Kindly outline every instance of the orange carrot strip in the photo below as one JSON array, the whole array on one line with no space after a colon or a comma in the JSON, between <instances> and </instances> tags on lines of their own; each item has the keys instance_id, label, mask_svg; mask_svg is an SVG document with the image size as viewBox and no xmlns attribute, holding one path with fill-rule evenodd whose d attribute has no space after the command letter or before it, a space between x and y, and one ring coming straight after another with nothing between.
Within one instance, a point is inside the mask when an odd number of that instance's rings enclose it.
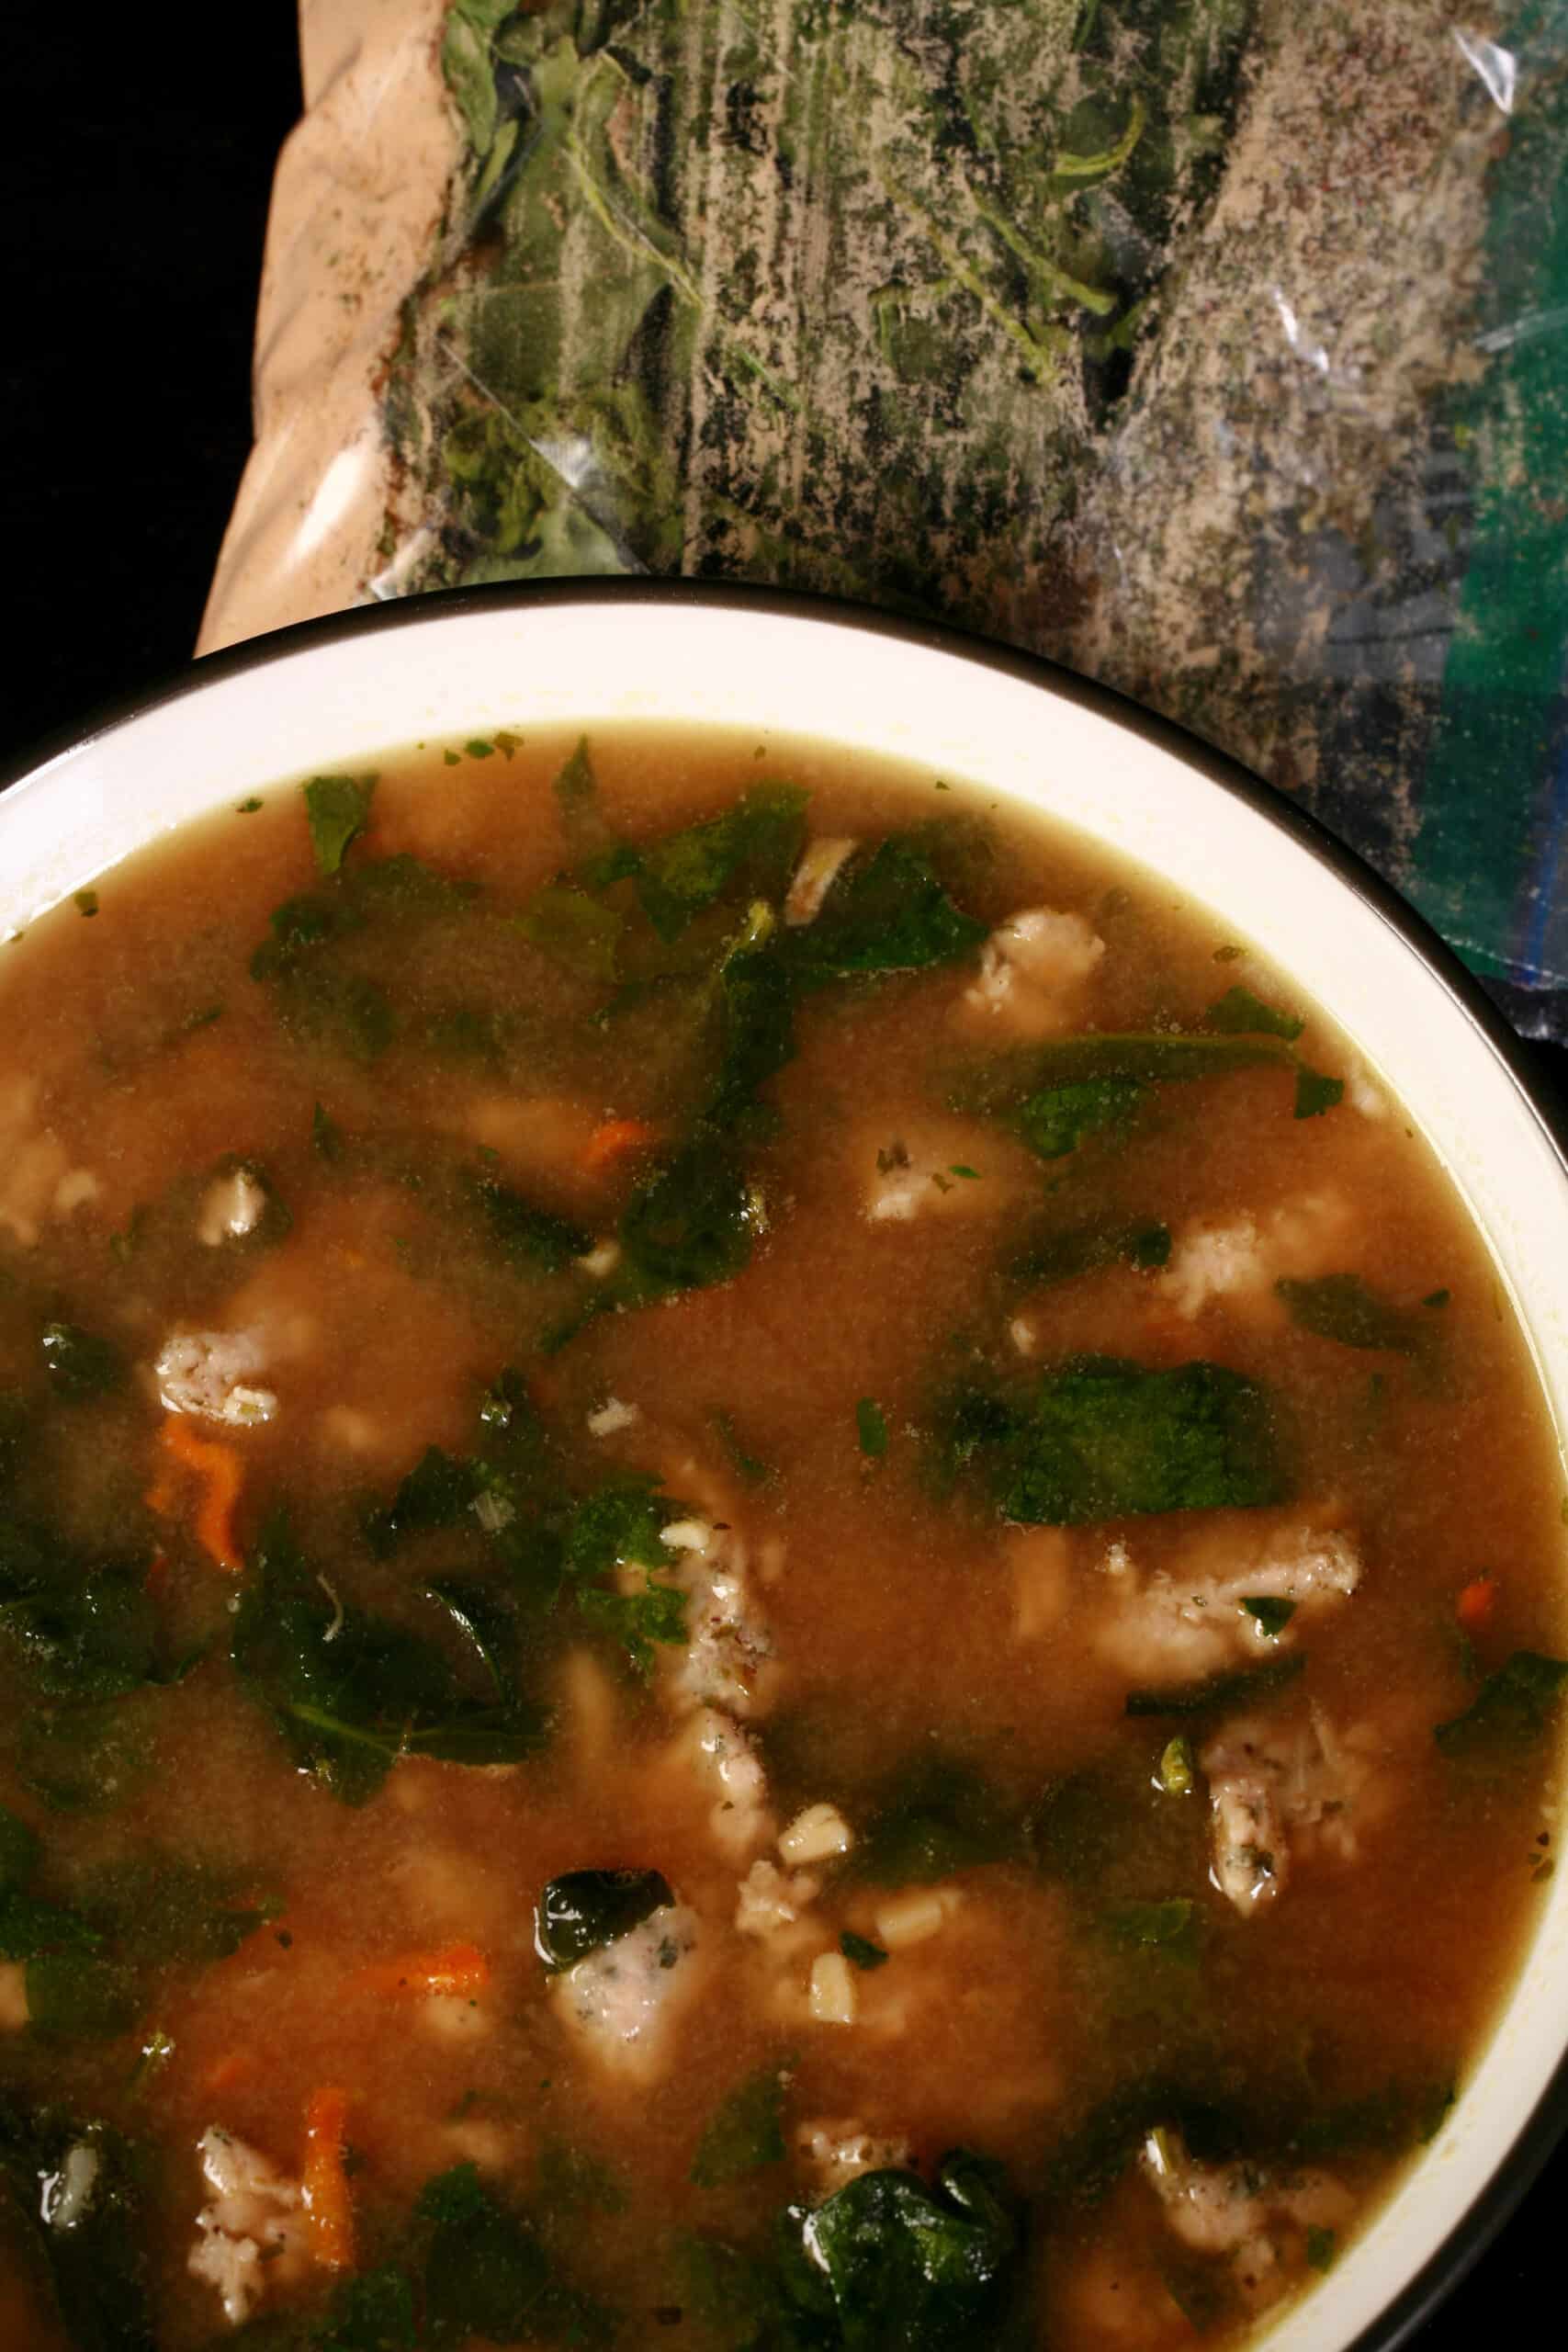
<instances>
[{"instance_id":1,"label":"orange carrot strip","mask_svg":"<svg viewBox=\"0 0 1568 2352\"><path fill-rule=\"evenodd\" d=\"M312 2259L329 2271L352 2268L354 2261L354 2226L351 2197L344 2160L344 2131L348 2099L342 2088L321 2088L312 2094L307 2105L302 2192L307 2234Z\"/></svg>"},{"instance_id":2,"label":"orange carrot strip","mask_svg":"<svg viewBox=\"0 0 1568 2352\"><path fill-rule=\"evenodd\" d=\"M358 1972L353 1980L353 1989L389 1998L404 1994L473 1995L488 1985L491 1977L490 1964L477 1948L469 1944L455 1944L434 1951L409 1955L390 1962L372 1964Z\"/></svg>"},{"instance_id":3,"label":"orange carrot strip","mask_svg":"<svg viewBox=\"0 0 1568 2352\"><path fill-rule=\"evenodd\" d=\"M647 1122L633 1118L619 1118L605 1122L592 1133L581 1153L581 1163L587 1170L599 1170L628 1151L651 1144L658 1139L659 1130Z\"/></svg>"},{"instance_id":4,"label":"orange carrot strip","mask_svg":"<svg viewBox=\"0 0 1568 2352\"><path fill-rule=\"evenodd\" d=\"M204 1484L194 1522L197 1538L217 1564L231 1572L239 1572L243 1563L233 1528L233 1515L244 1477L240 1453L232 1446L197 1436L185 1418L170 1414L162 1427L161 1442L175 1463ZM159 1477L145 1498L152 1509L166 1514L173 1500L166 1478Z\"/></svg>"},{"instance_id":5,"label":"orange carrot strip","mask_svg":"<svg viewBox=\"0 0 1568 2352\"><path fill-rule=\"evenodd\" d=\"M1497 1587L1495 1579L1484 1576L1469 1583L1460 1593L1456 1605L1456 1612L1461 1626L1469 1633L1481 1632L1489 1623L1495 1611L1497 1598Z\"/></svg>"}]
</instances>

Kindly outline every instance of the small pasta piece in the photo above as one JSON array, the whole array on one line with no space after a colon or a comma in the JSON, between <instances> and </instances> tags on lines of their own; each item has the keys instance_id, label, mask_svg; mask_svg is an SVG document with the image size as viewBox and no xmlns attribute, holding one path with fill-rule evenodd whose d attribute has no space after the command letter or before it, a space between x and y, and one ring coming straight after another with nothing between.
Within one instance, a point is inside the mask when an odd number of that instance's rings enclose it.
<instances>
[{"instance_id":1,"label":"small pasta piece","mask_svg":"<svg viewBox=\"0 0 1568 2352\"><path fill-rule=\"evenodd\" d=\"M884 1903L875 1913L876 1938L888 1951L909 1948L936 1935L963 1902L962 1890L953 1887L919 1888Z\"/></svg>"},{"instance_id":2,"label":"small pasta piece","mask_svg":"<svg viewBox=\"0 0 1568 2352\"><path fill-rule=\"evenodd\" d=\"M807 2003L812 2018L818 2023L847 2025L854 2023L858 2007L858 1996L849 1961L838 1951L820 1953L811 1966Z\"/></svg>"},{"instance_id":3,"label":"small pasta piece","mask_svg":"<svg viewBox=\"0 0 1568 2352\"><path fill-rule=\"evenodd\" d=\"M853 1843L853 1834L835 1807L824 1803L807 1807L797 1815L779 1838L779 1851L787 1863L796 1867L822 1861L848 1853Z\"/></svg>"}]
</instances>

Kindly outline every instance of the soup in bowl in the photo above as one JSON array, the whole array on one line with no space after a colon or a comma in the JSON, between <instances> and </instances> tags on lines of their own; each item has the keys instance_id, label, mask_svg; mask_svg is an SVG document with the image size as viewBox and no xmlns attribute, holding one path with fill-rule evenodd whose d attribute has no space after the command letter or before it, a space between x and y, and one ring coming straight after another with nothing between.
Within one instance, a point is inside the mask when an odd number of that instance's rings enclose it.
<instances>
[{"instance_id":1,"label":"soup in bowl","mask_svg":"<svg viewBox=\"0 0 1568 2352\"><path fill-rule=\"evenodd\" d=\"M0 801L6 1022L0 1044L0 2311L26 2351L662 2343L708 2347L1332 2346L1398 2332L1458 2264L1544 2140L1565 2036L1558 1837L1568 1284L1563 1162L1476 994L1391 897L1264 792L1110 698L962 640L784 600L604 586L447 598L263 640L37 763Z\"/></svg>"}]
</instances>

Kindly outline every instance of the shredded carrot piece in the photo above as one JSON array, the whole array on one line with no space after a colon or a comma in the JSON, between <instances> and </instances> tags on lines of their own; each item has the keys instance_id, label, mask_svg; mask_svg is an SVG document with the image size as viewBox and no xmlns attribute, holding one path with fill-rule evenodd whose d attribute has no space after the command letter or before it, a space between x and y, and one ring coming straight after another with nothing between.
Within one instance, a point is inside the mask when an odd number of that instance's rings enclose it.
<instances>
[{"instance_id":1,"label":"shredded carrot piece","mask_svg":"<svg viewBox=\"0 0 1568 2352\"><path fill-rule=\"evenodd\" d=\"M396 1961L370 1965L356 1973L352 1988L390 1998L404 1994L473 1995L488 1985L491 1977L490 1964L477 1948L469 1944L455 1944L437 1951L408 1955Z\"/></svg>"},{"instance_id":2,"label":"shredded carrot piece","mask_svg":"<svg viewBox=\"0 0 1568 2352\"><path fill-rule=\"evenodd\" d=\"M352 2203L344 2158L344 2131L348 2099L342 2088L321 2088L312 2094L307 2105L302 2191L307 2233L313 2260L321 2267L335 2271L353 2267L354 2233Z\"/></svg>"},{"instance_id":3,"label":"shredded carrot piece","mask_svg":"<svg viewBox=\"0 0 1568 2352\"><path fill-rule=\"evenodd\" d=\"M155 1601L162 1600L167 1591L170 1581L170 1569L166 1555L160 1549L154 1552L144 1580L144 1589L148 1596ZM157 1509L167 1506L152 1506Z\"/></svg>"},{"instance_id":4,"label":"shredded carrot piece","mask_svg":"<svg viewBox=\"0 0 1568 2352\"><path fill-rule=\"evenodd\" d=\"M203 1483L194 1522L195 1532L205 1551L225 1570L238 1573L243 1565L234 1531L233 1515L243 1481L243 1463L236 1449L220 1442L198 1437L184 1417L170 1414L164 1422L159 1440L176 1465ZM175 1481L164 1471L148 1490L145 1498L151 1510L166 1516L175 1505Z\"/></svg>"},{"instance_id":5,"label":"shredded carrot piece","mask_svg":"<svg viewBox=\"0 0 1568 2352\"><path fill-rule=\"evenodd\" d=\"M1457 1600L1456 1611L1461 1625L1469 1633L1480 1632L1488 1624L1494 1613L1497 1598L1497 1587L1495 1579L1484 1577L1473 1580L1461 1590Z\"/></svg>"},{"instance_id":6,"label":"shredded carrot piece","mask_svg":"<svg viewBox=\"0 0 1568 2352\"><path fill-rule=\"evenodd\" d=\"M581 1163L587 1170L600 1170L626 1152L652 1144L658 1139L659 1130L647 1122L633 1118L617 1118L606 1122L592 1132L581 1154Z\"/></svg>"}]
</instances>

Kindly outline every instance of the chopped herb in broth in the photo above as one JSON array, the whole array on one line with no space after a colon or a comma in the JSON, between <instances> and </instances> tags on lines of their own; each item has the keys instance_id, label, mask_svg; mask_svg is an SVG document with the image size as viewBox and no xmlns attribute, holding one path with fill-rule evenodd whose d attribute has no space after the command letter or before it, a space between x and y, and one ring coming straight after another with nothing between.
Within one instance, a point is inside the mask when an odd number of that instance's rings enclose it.
<instances>
[{"instance_id":1,"label":"chopped herb in broth","mask_svg":"<svg viewBox=\"0 0 1568 2352\"><path fill-rule=\"evenodd\" d=\"M11 2352L461 2352L471 2344L747 2352L1078 2352L1234 2343L1335 2265L1463 2087L1555 1857L1551 1791L1567 1683L1560 1467L1526 1352L1453 1196L1348 1043L1267 966L1080 842L950 789L818 747L627 732L521 739L502 731L233 805L36 925L9 964L0 1092L0 2334Z\"/></svg>"}]
</instances>

